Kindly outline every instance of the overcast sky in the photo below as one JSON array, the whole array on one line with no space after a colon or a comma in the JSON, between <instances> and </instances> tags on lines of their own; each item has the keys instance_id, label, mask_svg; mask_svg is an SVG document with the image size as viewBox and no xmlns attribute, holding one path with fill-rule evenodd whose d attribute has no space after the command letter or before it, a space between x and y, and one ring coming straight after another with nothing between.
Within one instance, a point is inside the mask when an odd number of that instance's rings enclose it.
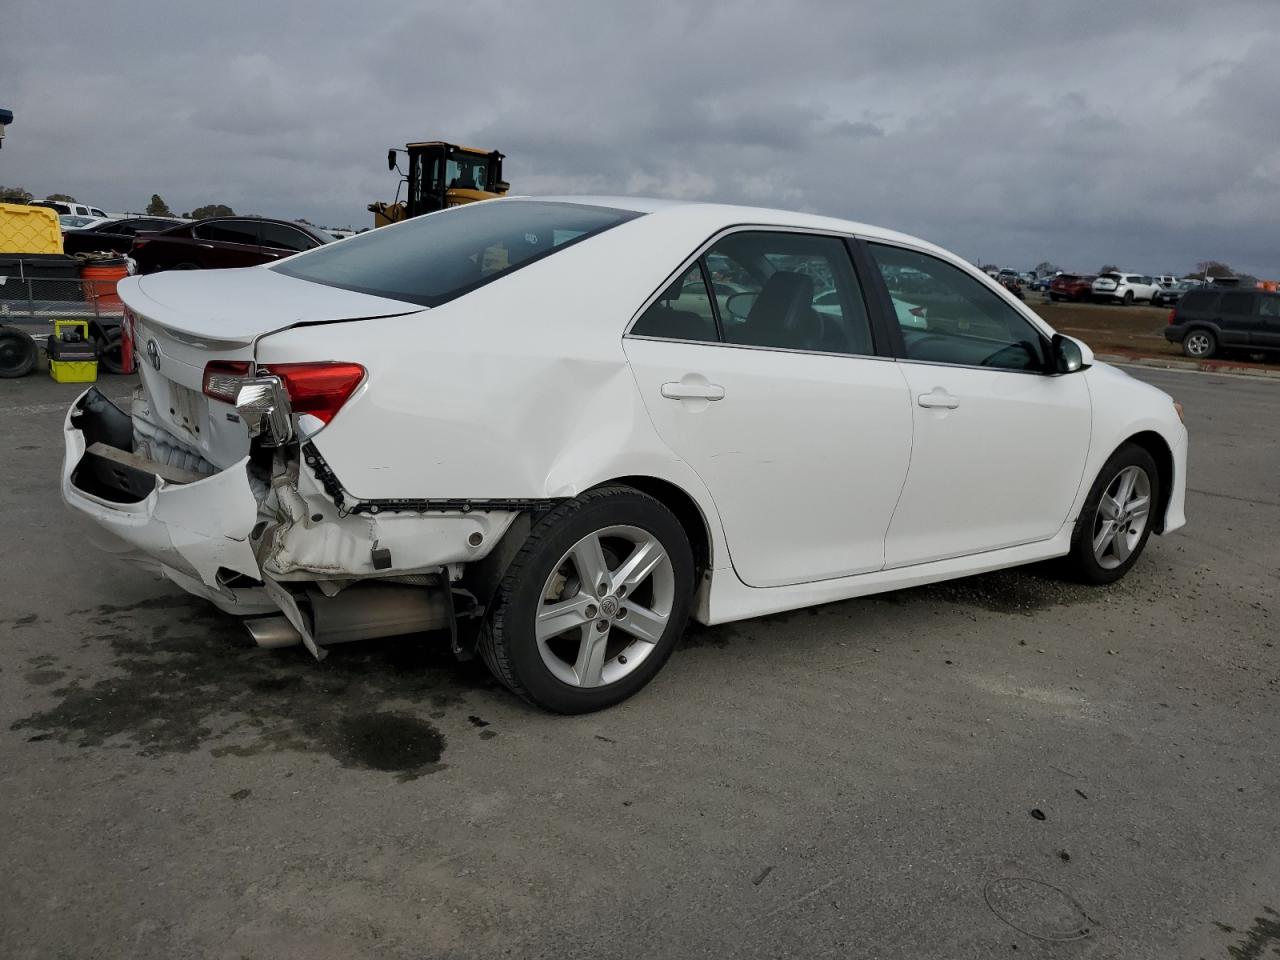
<instances>
[{"instance_id":1,"label":"overcast sky","mask_svg":"<svg viewBox=\"0 0 1280 960\"><path fill-rule=\"evenodd\" d=\"M1183 271L1210 257L1263 277L1280 277L1280 4L1275 0L1056 0L897 0L893 2L510 2L391 3L265 0L195 4L47 0L7 6L0 38L0 103L17 114L0 151L0 184L68 194L111 210L139 210L156 191L178 212L216 201L249 212L341 225L369 223L368 201L392 198L396 184L385 168L385 149L411 140L441 138L503 151L514 193L620 193L740 202L829 213L916 233L968 257L1024 269L1046 258L1069 268L1094 269L1106 262L1146 272Z\"/></svg>"}]
</instances>

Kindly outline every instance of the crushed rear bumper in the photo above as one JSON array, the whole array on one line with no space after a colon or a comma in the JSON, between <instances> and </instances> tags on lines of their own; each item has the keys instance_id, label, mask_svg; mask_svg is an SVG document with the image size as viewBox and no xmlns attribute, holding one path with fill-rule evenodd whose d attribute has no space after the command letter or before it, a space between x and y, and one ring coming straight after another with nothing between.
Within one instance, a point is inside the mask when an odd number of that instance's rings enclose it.
<instances>
[{"instance_id":1,"label":"crushed rear bumper","mask_svg":"<svg viewBox=\"0 0 1280 960\"><path fill-rule=\"evenodd\" d=\"M229 613L247 615L274 612L279 608L259 585L236 586L237 581L260 581L262 575L248 538L258 520L259 504L248 479L248 458L223 471L204 476L150 462L132 455L133 419L93 387L73 403L63 424L64 454L61 479L62 498L76 512L92 520L88 538L96 546L121 558L146 566Z\"/></svg>"}]
</instances>

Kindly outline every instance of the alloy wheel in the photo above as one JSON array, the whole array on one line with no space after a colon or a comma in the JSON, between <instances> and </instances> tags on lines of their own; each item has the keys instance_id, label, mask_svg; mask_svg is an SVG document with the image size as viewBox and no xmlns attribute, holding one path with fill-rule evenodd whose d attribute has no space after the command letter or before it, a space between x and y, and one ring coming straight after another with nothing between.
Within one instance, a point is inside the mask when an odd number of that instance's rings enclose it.
<instances>
[{"instance_id":1,"label":"alloy wheel","mask_svg":"<svg viewBox=\"0 0 1280 960\"><path fill-rule=\"evenodd\" d=\"M1210 352L1211 344L1208 335L1200 332L1193 332L1187 335L1185 342L1185 347L1188 354L1192 356L1205 356Z\"/></svg>"},{"instance_id":2,"label":"alloy wheel","mask_svg":"<svg viewBox=\"0 0 1280 960\"><path fill-rule=\"evenodd\" d=\"M600 529L580 539L563 555L544 585L533 628L542 663L562 682L577 687L599 687L614 683L637 669L665 634L675 601L675 581L672 561L657 538L640 527L621 525Z\"/></svg>"},{"instance_id":3,"label":"alloy wheel","mask_svg":"<svg viewBox=\"0 0 1280 960\"><path fill-rule=\"evenodd\" d=\"M1127 466L1122 469L1104 490L1095 516L1092 543L1094 556L1100 566L1109 570L1117 569L1128 560L1141 541L1150 516L1151 484L1149 475L1140 466Z\"/></svg>"}]
</instances>

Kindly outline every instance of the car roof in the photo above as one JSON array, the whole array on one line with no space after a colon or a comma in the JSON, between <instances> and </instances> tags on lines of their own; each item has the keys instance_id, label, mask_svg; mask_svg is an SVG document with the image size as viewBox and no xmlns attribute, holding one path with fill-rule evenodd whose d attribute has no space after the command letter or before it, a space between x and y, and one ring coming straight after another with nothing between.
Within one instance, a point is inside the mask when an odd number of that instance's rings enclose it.
<instances>
[{"instance_id":1,"label":"car roof","mask_svg":"<svg viewBox=\"0 0 1280 960\"><path fill-rule=\"evenodd\" d=\"M953 258L954 254L918 237L866 223L816 214L772 208L698 201L622 196L589 196L559 195L555 196L523 196L503 198L501 202L537 201L571 203L620 209L648 215L704 218L711 229L720 229L728 226L749 225L793 227L858 235L908 244Z\"/></svg>"}]
</instances>

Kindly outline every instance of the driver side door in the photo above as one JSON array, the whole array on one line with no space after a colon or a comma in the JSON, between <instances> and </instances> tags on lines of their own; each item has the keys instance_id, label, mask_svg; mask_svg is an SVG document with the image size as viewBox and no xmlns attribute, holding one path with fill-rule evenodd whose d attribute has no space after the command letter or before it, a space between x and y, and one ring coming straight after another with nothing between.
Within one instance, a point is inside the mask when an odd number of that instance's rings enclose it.
<instances>
[{"instance_id":1,"label":"driver side door","mask_svg":"<svg viewBox=\"0 0 1280 960\"><path fill-rule=\"evenodd\" d=\"M885 539L886 568L907 566L1050 539L1063 527L1079 487L1090 440L1091 402L1084 375L1052 375L1047 372L1049 343L1042 333L998 292L969 272L938 257L901 246L870 242L866 247L882 278L882 309L897 319L899 366L909 385L913 415L913 441L908 475Z\"/></svg>"}]
</instances>

